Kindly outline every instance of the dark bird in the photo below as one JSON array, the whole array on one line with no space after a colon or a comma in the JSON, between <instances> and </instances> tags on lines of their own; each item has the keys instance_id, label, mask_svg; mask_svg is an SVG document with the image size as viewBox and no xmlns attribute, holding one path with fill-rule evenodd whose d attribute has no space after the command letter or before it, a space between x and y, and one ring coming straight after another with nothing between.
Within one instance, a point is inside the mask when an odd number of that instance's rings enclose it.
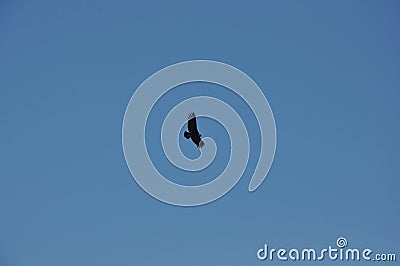
<instances>
[{"instance_id":1,"label":"dark bird","mask_svg":"<svg viewBox=\"0 0 400 266\"><path fill-rule=\"evenodd\" d=\"M202 148L205 144L201 139L201 135L198 131L197 126L195 112L194 114L193 112L189 114L187 118L188 120L188 131L190 132L185 131L184 133L184 137L187 139L191 138L192 141L196 144L198 148Z\"/></svg>"}]
</instances>

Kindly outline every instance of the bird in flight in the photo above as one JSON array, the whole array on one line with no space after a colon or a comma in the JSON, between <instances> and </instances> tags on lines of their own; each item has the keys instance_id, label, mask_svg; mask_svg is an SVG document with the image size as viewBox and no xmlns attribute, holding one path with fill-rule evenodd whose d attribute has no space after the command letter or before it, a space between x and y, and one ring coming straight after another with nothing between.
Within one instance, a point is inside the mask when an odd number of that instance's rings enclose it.
<instances>
[{"instance_id":1,"label":"bird in flight","mask_svg":"<svg viewBox=\"0 0 400 266\"><path fill-rule=\"evenodd\" d=\"M187 139L189 139L189 138L196 144L198 148L202 148L205 144L201 139L201 135L198 131L197 126L195 113L193 112L189 114L187 118L188 120L188 131L190 132L185 131L184 133L184 137Z\"/></svg>"}]
</instances>

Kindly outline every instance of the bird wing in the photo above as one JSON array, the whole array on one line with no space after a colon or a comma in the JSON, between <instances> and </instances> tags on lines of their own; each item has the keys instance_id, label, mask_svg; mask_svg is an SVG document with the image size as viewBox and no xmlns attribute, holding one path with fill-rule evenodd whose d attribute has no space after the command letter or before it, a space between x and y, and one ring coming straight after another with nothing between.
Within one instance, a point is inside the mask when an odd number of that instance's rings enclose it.
<instances>
[{"instance_id":1,"label":"bird wing","mask_svg":"<svg viewBox=\"0 0 400 266\"><path fill-rule=\"evenodd\" d=\"M194 113L190 113L192 114L189 114L188 119L188 129L191 134L198 134L197 124L196 119L196 117Z\"/></svg>"}]
</instances>

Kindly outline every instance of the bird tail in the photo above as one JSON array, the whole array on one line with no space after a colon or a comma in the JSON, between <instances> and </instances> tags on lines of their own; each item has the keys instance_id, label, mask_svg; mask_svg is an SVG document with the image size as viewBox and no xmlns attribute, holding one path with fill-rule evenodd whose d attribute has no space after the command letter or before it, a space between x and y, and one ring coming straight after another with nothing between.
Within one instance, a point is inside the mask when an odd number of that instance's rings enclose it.
<instances>
[{"instance_id":1,"label":"bird tail","mask_svg":"<svg viewBox=\"0 0 400 266\"><path fill-rule=\"evenodd\" d=\"M184 137L187 139L191 138L190 137L190 133L186 131L184 133Z\"/></svg>"}]
</instances>

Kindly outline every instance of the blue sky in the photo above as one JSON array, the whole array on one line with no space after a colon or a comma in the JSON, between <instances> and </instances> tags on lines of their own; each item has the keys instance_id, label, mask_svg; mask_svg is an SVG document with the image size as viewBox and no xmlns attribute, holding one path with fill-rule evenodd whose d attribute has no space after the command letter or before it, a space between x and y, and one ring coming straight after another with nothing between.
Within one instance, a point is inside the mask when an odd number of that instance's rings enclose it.
<instances>
[{"instance_id":1,"label":"blue sky","mask_svg":"<svg viewBox=\"0 0 400 266\"><path fill-rule=\"evenodd\" d=\"M161 3L146 1L6 1L0 2L0 206L0 265L262 265L268 263L256 260L256 251L266 243L278 247L323 247L334 244L338 236L346 236L350 246L398 253L400 214L399 200L400 130L399 118L400 60L400 5L395 1L261 1L252 3L225 1L165 1ZM124 111L133 92L149 75L171 64L192 59L208 59L228 63L242 70L256 81L267 97L275 116L278 138L275 160L266 180L256 192L248 193L247 188L256 161L251 160L247 171L235 188L222 198L208 205L191 208L174 207L158 201L147 194L135 183L125 163L121 143L121 133ZM159 110L192 95L211 93L210 85L194 84L186 88L179 88L158 105ZM222 148L227 147L224 129L210 121L204 121L204 129L213 128ZM248 112L230 93L215 95L236 106L239 113ZM155 146L152 152L158 157L166 175L175 176L173 172ZM222 153L214 166L217 173L226 161ZM325 261L323 265L336 265L341 263ZM182 144L189 155L194 151ZM155 123L163 118L155 116Z\"/></svg>"}]
</instances>

